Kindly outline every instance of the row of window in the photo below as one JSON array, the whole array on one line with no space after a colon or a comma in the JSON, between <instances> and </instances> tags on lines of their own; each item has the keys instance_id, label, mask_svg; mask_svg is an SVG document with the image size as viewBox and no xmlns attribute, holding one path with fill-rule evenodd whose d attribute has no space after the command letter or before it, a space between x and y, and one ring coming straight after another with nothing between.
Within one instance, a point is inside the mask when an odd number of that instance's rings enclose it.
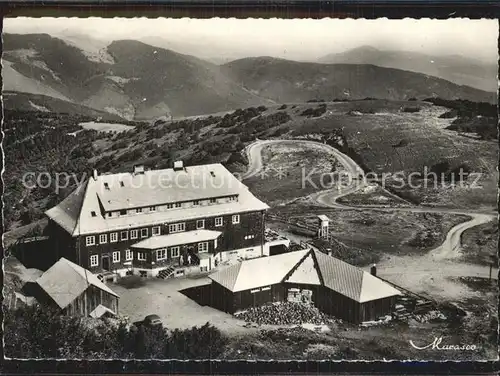
<instances>
[{"instance_id":1,"label":"row of window","mask_svg":"<svg viewBox=\"0 0 500 376\"><path fill-rule=\"evenodd\" d=\"M99 255L94 255L90 256L90 267L94 267L99 265ZM113 263L117 263L120 262L120 255L121 255L120 251L116 251L112 253L112 259ZM125 252L125 261L129 261L133 260L133 255L132 251L127 249Z\"/></svg>"},{"instance_id":2,"label":"row of window","mask_svg":"<svg viewBox=\"0 0 500 376\"><path fill-rule=\"evenodd\" d=\"M109 235L109 240L111 243L118 242L118 240L124 241L129 240L129 230L111 233ZM169 224L169 233L176 233L185 231L185 222ZM86 246L92 246L96 244L96 236L86 236ZM99 244L106 244L108 241L108 234L99 234ZM151 236L157 236L161 234L160 226L152 227ZM130 239L139 239L139 230L130 230ZM149 228L142 228L140 231L140 237L145 238L149 236ZM201 229L205 228L205 220L201 219L196 221L196 228ZM223 226L223 217L215 217L215 226L218 227ZM232 215L232 224L240 224L240 215Z\"/></svg>"},{"instance_id":3,"label":"row of window","mask_svg":"<svg viewBox=\"0 0 500 376\"><path fill-rule=\"evenodd\" d=\"M119 241L117 240L125 241L129 239L129 230L124 231L111 233L109 235L109 242L113 243ZM86 246L96 245L96 236L86 236ZM104 244L108 242L108 234L99 234L99 244ZM130 239L139 239L139 230L130 230ZM144 228L140 230L140 237L145 238L149 236L149 228ZM152 228L151 235L154 236L160 235L161 231L160 230L160 226L156 226Z\"/></svg>"},{"instance_id":4,"label":"row of window","mask_svg":"<svg viewBox=\"0 0 500 376\"><path fill-rule=\"evenodd\" d=\"M167 259L167 249L161 249L156 251L156 261ZM207 253L209 249L208 242L199 242L198 245L198 253ZM175 258L180 257L180 246L170 247L170 257ZM90 258L90 266L95 267L99 265L99 255L91 255ZM112 260L114 264L120 262L120 251L116 251L112 253ZM133 252L128 249L125 252L125 260L129 261L133 260ZM146 261L146 252L137 252L137 260L142 261Z\"/></svg>"},{"instance_id":5,"label":"row of window","mask_svg":"<svg viewBox=\"0 0 500 376\"><path fill-rule=\"evenodd\" d=\"M265 287L264 287L256 289L251 290L250 293L256 293L262 291L267 291L271 289L271 287L269 286Z\"/></svg>"},{"instance_id":6,"label":"row of window","mask_svg":"<svg viewBox=\"0 0 500 376\"><path fill-rule=\"evenodd\" d=\"M124 209L118 211L112 212L108 212L107 215L109 217L125 215L133 213L142 213L147 211L145 209L149 210L147 212L157 212L157 206L151 206L147 208L137 208L132 210ZM164 205L167 209L180 208L185 204L189 204L190 203L195 206L200 206L203 202L207 202L211 204L215 204L219 202L217 198L211 198L207 200L195 200L191 202L183 203L177 202L179 203L171 203ZM237 196L230 196L228 201L237 201ZM91 216L96 216L94 211Z\"/></svg>"}]
</instances>

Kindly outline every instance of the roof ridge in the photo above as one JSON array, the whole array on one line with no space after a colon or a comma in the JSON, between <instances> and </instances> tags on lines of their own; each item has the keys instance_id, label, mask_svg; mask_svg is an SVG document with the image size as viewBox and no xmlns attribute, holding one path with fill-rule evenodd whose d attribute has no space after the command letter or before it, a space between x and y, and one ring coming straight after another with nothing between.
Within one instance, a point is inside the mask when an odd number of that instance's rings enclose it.
<instances>
[{"instance_id":1,"label":"roof ridge","mask_svg":"<svg viewBox=\"0 0 500 376\"><path fill-rule=\"evenodd\" d=\"M287 272L282 280L282 282L284 282L292 276L293 274L307 258L311 253L312 249L310 249L301 257L295 265L291 267L291 269ZM315 262L314 260L313 258L313 262Z\"/></svg>"},{"instance_id":2,"label":"roof ridge","mask_svg":"<svg viewBox=\"0 0 500 376\"><path fill-rule=\"evenodd\" d=\"M58 261L64 260L76 273L79 277L87 283L87 287L89 285L93 285L86 276L87 272L88 272L87 269L86 269L82 267L63 257L60 257L62 258ZM85 276L84 276L81 274L82 270L85 274Z\"/></svg>"},{"instance_id":3,"label":"roof ridge","mask_svg":"<svg viewBox=\"0 0 500 376\"><path fill-rule=\"evenodd\" d=\"M84 182L75 189L75 193L78 190L83 188L84 190L82 194L82 199L79 206L78 213L75 223L75 225L71 233L72 237L75 233L80 224L80 222L82 211L83 205L85 201L90 180L90 178L87 178Z\"/></svg>"},{"instance_id":4,"label":"roof ridge","mask_svg":"<svg viewBox=\"0 0 500 376\"><path fill-rule=\"evenodd\" d=\"M243 262L240 262L234 266L237 266L234 268L236 271L236 277L230 289L230 290L234 290L235 286L236 286L238 281L240 277L240 273Z\"/></svg>"}]
</instances>

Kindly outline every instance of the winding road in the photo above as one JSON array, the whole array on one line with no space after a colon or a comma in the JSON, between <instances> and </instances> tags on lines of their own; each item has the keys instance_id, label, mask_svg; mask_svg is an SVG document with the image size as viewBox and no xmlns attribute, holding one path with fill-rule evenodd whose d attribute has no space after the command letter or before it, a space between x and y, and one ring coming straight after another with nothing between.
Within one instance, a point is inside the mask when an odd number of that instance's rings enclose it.
<instances>
[{"instance_id":1,"label":"winding road","mask_svg":"<svg viewBox=\"0 0 500 376\"><path fill-rule=\"evenodd\" d=\"M390 212L398 211L403 212L453 214L470 216L470 220L459 224L450 229L444 241L440 246L421 256L387 256L377 265L380 275L404 287L420 293L425 293L444 298L453 299L470 296L474 293L453 278L463 276L477 276L488 277L489 268L482 266L462 263L457 260L460 255L462 234L466 230L488 222L495 218L494 211L486 213L445 208L425 207L397 207L349 206L337 203L339 198L360 190L368 185L364 178L358 179L349 179L349 183L338 188L325 190L314 193L306 197L320 206L338 209L361 210L372 210ZM258 174L264 167L262 156L263 148L270 145L295 143L323 149L326 153L333 155L344 168L348 176L353 177L365 176L363 170L348 156L329 145L313 141L303 140L257 140L246 148L249 165L247 172L241 176L241 180L247 179ZM496 268L493 273L494 278L498 273Z\"/></svg>"}]
</instances>

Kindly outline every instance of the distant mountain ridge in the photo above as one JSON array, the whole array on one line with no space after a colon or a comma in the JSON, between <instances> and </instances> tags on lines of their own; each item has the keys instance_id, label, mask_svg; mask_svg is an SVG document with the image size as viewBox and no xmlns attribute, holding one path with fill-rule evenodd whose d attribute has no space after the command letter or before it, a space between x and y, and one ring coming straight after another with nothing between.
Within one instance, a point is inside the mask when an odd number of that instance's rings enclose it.
<instances>
[{"instance_id":1,"label":"distant mountain ridge","mask_svg":"<svg viewBox=\"0 0 500 376\"><path fill-rule=\"evenodd\" d=\"M74 44L43 34L14 35L4 34L4 51L3 58L9 73L4 81L4 90L9 91L48 96L80 104L97 110L111 113L129 119L149 119L168 114L176 116L185 116L224 111L239 108L272 103L270 101L247 91L220 73L219 66L194 57L155 47L133 40L112 41L103 52L108 56L102 60L91 58Z\"/></svg>"},{"instance_id":2,"label":"distant mountain ridge","mask_svg":"<svg viewBox=\"0 0 500 376\"><path fill-rule=\"evenodd\" d=\"M370 64L382 67L400 69L429 75L447 80L460 85L465 85L487 91L497 92L497 81L498 67L497 62L487 63L480 60L459 55L433 56L421 53L406 51L400 51L380 50L371 46L362 46L340 53L335 53L326 55L319 59L317 62L331 64Z\"/></svg>"},{"instance_id":3,"label":"distant mountain ridge","mask_svg":"<svg viewBox=\"0 0 500 376\"><path fill-rule=\"evenodd\" d=\"M108 113L123 119L147 120L166 115L179 117L205 114L288 101L305 101L321 97L321 99L374 97L392 99L402 99L410 97L438 96L448 99L462 98L477 101L491 101L495 94L474 89L420 74L368 65L329 65L314 63L303 63L272 58L247 58L219 65L188 55L153 46L134 40L121 40L110 43L74 36L65 40L45 34L30 34L22 35L4 33L3 38L3 77L4 91L11 93L22 93L21 97L11 97L5 105L39 108L75 111L79 108L88 113Z\"/></svg>"},{"instance_id":4,"label":"distant mountain ridge","mask_svg":"<svg viewBox=\"0 0 500 376\"><path fill-rule=\"evenodd\" d=\"M338 99L359 99L370 97L385 99L400 99L438 97L450 99L465 99L473 101L496 102L496 94L465 86L460 86L445 80L413 72L370 65L305 63L267 57L239 59L223 66L227 75L258 95L280 102L298 102L313 99L329 100Z\"/></svg>"}]
</instances>

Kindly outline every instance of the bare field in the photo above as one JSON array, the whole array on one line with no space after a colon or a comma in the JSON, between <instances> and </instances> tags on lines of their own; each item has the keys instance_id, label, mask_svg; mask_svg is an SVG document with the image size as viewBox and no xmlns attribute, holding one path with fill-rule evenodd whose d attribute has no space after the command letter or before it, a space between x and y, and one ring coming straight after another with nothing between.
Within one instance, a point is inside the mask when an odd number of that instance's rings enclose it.
<instances>
[{"instance_id":1,"label":"bare field","mask_svg":"<svg viewBox=\"0 0 500 376\"><path fill-rule=\"evenodd\" d=\"M462 255L461 257L463 261L481 265L489 265L492 261L497 264L490 256L497 256L498 248L498 220L496 219L488 223L477 226L467 230L462 235Z\"/></svg>"},{"instance_id":2,"label":"bare field","mask_svg":"<svg viewBox=\"0 0 500 376\"><path fill-rule=\"evenodd\" d=\"M345 196L341 197L337 200L338 203L353 206L367 206L374 205L372 206L399 207L413 206L408 202L395 195L391 194L378 185L370 185L360 190Z\"/></svg>"},{"instance_id":3,"label":"bare field","mask_svg":"<svg viewBox=\"0 0 500 376\"><path fill-rule=\"evenodd\" d=\"M448 109L421 102L360 101L356 102L329 104L326 113L322 117L293 122L290 127L295 134L317 134L341 129L345 135L349 146L360 156L366 166L378 175L400 173L407 177L411 172L422 176L435 165L445 162L454 168L464 164L473 172L482 176L477 183L482 189L466 188L455 189L439 188L409 189L416 197L429 204L465 207L492 206L496 204L496 184L498 175L494 167L497 163L498 146L495 142L475 140L445 129L452 120L438 118ZM405 104L421 107L421 111L414 113L398 112L397 107ZM357 116L349 115L343 111L354 110L358 106L363 106L362 110L375 113L361 113Z\"/></svg>"},{"instance_id":4,"label":"bare field","mask_svg":"<svg viewBox=\"0 0 500 376\"><path fill-rule=\"evenodd\" d=\"M262 174L259 174L246 180L245 183L258 197L271 204L280 204L296 198L302 197L322 189L321 186L321 180L322 174L328 173L342 168L333 156L328 155L319 147L315 148L310 145L301 145L297 142L289 143L285 141L283 143L265 146L263 150L262 158L265 169ZM306 176L310 176L310 179L316 186L309 183L302 184ZM331 183L325 179L323 183L328 184Z\"/></svg>"},{"instance_id":5,"label":"bare field","mask_svg":"<svg viewBox=\"0 0 500 376\"><path fill-rule=\"evenodd\" d=\"M299 219L307 224L317 226L316 214L325 214L330 218L332 223L330 231L333 236L347 245L392 255L420 255L440 245L444 240L449 230L456 225L467 220L467 216L448 214L400 212L387 212L374 210L342 210L310 208L299 205L292 205L285 208L274 208L276 213Z\"/></svg>"},{"instance_id":6,"label":"bare field","mask_svg":"<svg viewBox=\"0 0 500 376\"><path fill-rule=\"evenodd\" d=\"M80 127L81 126L85 129L91 129L96 130L102 132L121 132L130 130L134 128L134 126L124 125L125 124L109 123L91 122L88 122L84 123L80 123Z\"/></svg>"}]
</instances>

